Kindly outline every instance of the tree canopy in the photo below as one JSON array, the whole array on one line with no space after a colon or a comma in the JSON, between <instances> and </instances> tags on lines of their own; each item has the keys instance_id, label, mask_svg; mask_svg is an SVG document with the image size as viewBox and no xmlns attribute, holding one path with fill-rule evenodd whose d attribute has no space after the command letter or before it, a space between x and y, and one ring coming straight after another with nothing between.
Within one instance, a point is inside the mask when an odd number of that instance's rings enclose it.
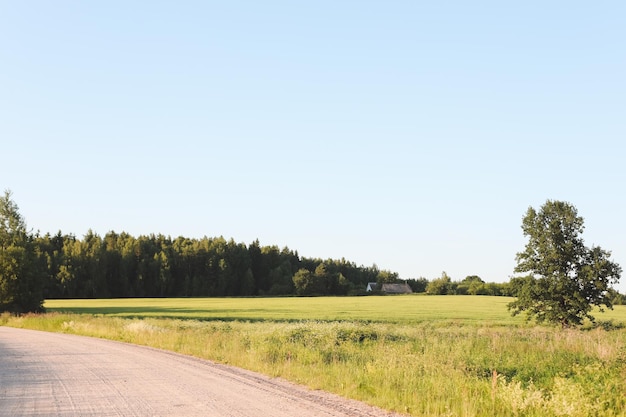
<instances>
[{"instance_id":1,"label":"tree canopy","mask_svg":"<svg viewBox=\"0 0 626 417\"><path fill-rule=\"evenodd\" d=\"M4 195L0 197L0 311L26 312L42 310L43 300L43 284L42 273L32 238L27 232L26 224L19 212L17 204L12 200L10 191L5 191Z\"/></svg>"},{"instance_id":2,"label":"tree canopy","mask_svg":"<svg viewBox=\"0 0 626 417\"><path fill-rule=\"evenodd\" d=\"M344 259L338 260L301 257L296 251L275 246L262 246L257 240L248 245L219 237L188 238L159 235L143 235L135 237L125 233L108 232L104 237L89 231L83 238L61 234L34 237L45 267L45 298L74 298L228 296L317 295L345 295L352 291L364 291L368 282L374 281L380 272L376 267L359 266Z\"/></svg>"},{"instance_id":3,"label":"tree canopy","mask_svg":"<svg viewBox=\"0 0 626 417\"><path fill-rule=\"evenodd\" d=\"M527 211L522 223L523 233L528 239L525 249L516 256L517 264L514 272L530 274L522 279L515 280L517 299L508 305L514 316L525 311L529 319L533 317L539 322L559 323L564 327L581 324L584 319L595 320L591 313L593 306L612 308L610 293L611 286L619 281L621 274L621 267L610 260L611 253L596 246L589 248L585 246L581 235L584 229L584 221L574 206L566 202L548 200L538 211L531 207Z\"/></svg>"}]
</instances>

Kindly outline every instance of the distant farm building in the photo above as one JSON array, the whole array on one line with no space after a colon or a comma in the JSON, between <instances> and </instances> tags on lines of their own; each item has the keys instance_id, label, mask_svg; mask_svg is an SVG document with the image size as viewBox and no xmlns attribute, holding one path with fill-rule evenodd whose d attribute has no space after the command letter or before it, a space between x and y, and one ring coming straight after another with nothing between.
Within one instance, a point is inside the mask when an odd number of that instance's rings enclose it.
<instances>
[{"instance_id":1,"label":"distant farm building","mask_svg":"<svg viewBox=\"0 0 626 417\"><path fill-rule=\"evenodd\" d=\"M409 294L413 292L410 286L406 283L383 283L381 287L375 282L371 282L367 284L366 290L367 292L376 291L380 291L387 294Z\"/></svg>"}]
</instances>

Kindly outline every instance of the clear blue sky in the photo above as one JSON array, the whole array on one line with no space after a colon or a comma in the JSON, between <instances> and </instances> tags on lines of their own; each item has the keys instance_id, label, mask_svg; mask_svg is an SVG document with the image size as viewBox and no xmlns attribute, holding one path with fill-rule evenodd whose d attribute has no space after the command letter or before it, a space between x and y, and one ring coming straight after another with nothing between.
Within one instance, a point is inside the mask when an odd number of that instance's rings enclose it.
<instances>
[{"instance_id":1,"label":"clear blue sky","mask_svg":"<svg viewBox=\"0 0 626 417\"><path fill-rule=\"evenodd\" d=\"M626 3L622 1L430 2L406 1L267 1L206 1L7 1L0 3L0 188L10 190L33 231L73 233L81 238L89 228L102 235L109 231L195 237L222 235L247 244L258 238L263 245L288 246L306 257L341 258L398 272L402 278L436 278L445 270L455 281L476 273L487 281L505 282L513 273L515 254L524 248L521 220L529 205L537 208L549 198L573 203L586 221L585 242L613 251L613 259L626 268L626 144Z\"/></svg>"}]
</instances>

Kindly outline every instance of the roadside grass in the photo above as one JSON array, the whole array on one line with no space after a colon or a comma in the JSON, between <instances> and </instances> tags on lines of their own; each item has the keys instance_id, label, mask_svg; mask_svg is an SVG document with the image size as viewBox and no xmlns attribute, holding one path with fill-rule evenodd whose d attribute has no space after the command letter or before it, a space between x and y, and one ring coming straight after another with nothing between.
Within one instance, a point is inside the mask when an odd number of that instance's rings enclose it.
<instances>
[{"instance_id":1,"label":"roadside grass","mask_svg":"<svg viewBox=\"0 0 626 417\"><path fill-rule=\"evenodd\" d=\"M613 321L614 326L601 326L587 330L532 326L517 318L511 318L506 310L508 300L495 297L445 296L440 297L400 296L394 297L328 298L53 300L45 302L50 314L16 317L0 315L1 325L95 336L174 351L241 367L363 401L387 409L417 416L626 416L626 329L604 330L626 322L626 309L618 305L610 316L596 316L603 322Z\"/></svg>"}]
</instances>

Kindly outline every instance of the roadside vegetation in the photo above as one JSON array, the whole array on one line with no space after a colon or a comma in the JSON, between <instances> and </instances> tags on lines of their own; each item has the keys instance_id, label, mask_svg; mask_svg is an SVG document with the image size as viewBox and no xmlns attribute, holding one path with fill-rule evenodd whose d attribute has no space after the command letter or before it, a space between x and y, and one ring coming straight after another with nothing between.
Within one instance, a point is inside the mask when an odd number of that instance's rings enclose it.
<instances>
[{"instance_id":1,"label":"roadside vegetation","mask_svg":"<svg viewBox=\"0 0 626 417\"><path fill-rule=\"evenodd\" d=\"M597 324L588 323L577 329L529 325L520 317L511 317L506 307L508 300L501 297L467 296L413 296L318 298L138 299L112 300L50 300L44 304L49 313L41 315L1 315L0 324L19 327L100 337L169 350L241 367L370 403L383 408L417 416L626 416L626 308L618 306L612 311L597 314Z\"/></svg>"}]
</instances>

